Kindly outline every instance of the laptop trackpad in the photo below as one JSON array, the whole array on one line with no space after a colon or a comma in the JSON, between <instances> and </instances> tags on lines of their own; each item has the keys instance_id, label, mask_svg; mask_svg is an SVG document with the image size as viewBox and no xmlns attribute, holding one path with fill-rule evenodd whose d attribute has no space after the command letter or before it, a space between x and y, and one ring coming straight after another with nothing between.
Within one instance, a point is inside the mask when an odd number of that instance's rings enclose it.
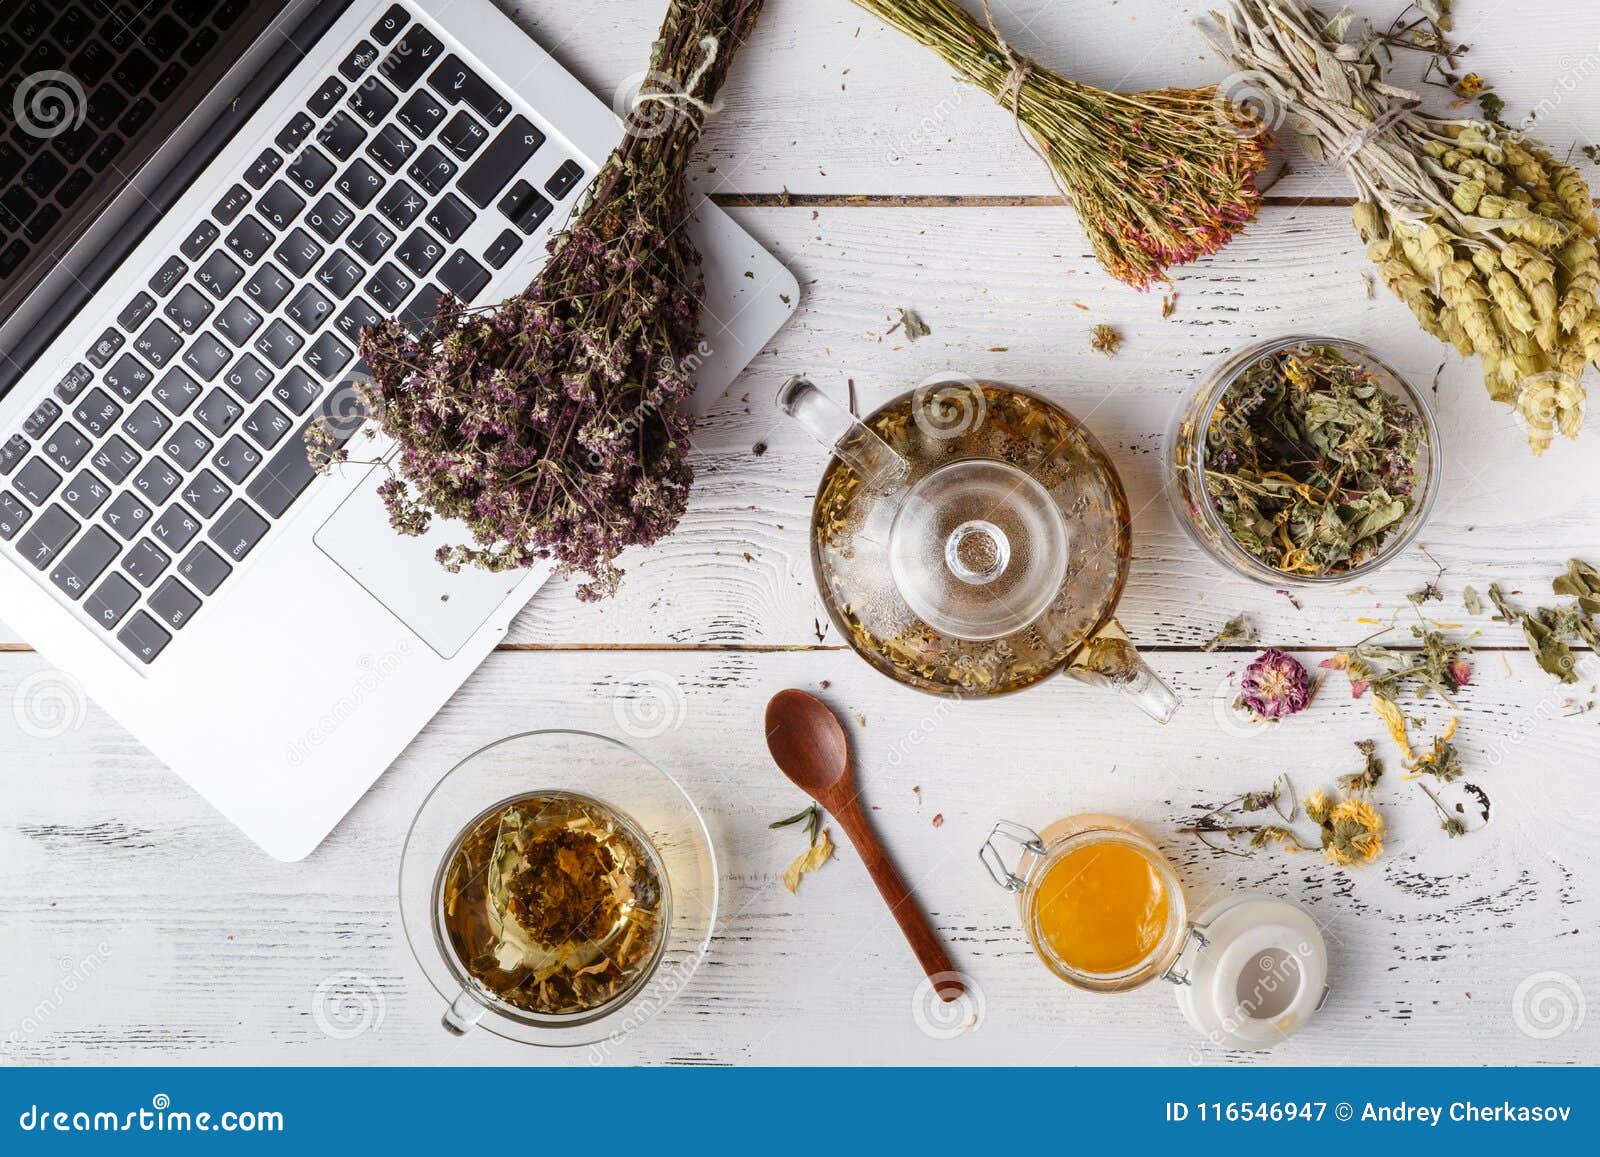
<instances>
[{"instance_id":1,"label":"laptop trackpad","mask_svg":"<svg viewBox=\"0 0 1600 1157\"><path fill-rule=\"evenodd\" d=\"M427 534L410 538L394 532L376 489L388 477L384 469L373 466L355 490L316 532L313 540L322 551L444 659L451 659L511 595L533 576L527 570L494 574L475 568L465 568L458 574L450 574L433 558L437 547L471 541L468 532L458 523L435 520Z\"/></svg>"}]
</instances>

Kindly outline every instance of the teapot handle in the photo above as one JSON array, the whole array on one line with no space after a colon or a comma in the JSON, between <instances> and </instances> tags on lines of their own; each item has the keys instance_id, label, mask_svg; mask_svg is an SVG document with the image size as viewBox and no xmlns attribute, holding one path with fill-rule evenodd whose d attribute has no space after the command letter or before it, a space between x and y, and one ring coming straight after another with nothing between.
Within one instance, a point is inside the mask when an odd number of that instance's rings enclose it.
<instances>
[{"instance_id":1,"label":"teapot handle","mask_svg":"<svg viewBox=\"0 0 1600 1157\"><path fill-rule=\"evenodd\" d=\"M871 489L882 491L891 490L903 483L910 471L909 464L875 433L852 414L828 398L808 379L797 375L786 381L777 393L777 406L783 413L799 422L820 442L862 478Z\"/></svg>"},{"instance_id":2,"label":"teapot handle","mask_svg":"<svg viewBox=\"0 0 1600 1157\"><path fill-rule=\"evenodd\" d=\"M1084 643L1066 668L1067 674L1080 681L1117 690L1160 724L1169 723L1180 704L1177 696L1159 675L1144 661L1119 623L1113 618L1098 632Z\"/></svg>"}]
</instances>

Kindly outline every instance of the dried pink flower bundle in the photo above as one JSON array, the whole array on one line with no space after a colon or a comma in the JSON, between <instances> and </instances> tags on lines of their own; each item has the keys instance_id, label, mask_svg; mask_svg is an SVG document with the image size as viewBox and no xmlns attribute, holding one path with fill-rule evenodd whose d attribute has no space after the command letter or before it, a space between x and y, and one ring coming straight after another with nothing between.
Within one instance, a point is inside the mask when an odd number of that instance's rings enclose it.
<instances>
[{"instance_id":1,"label":"dried pink flower bundle","mask_svg":"<svg viewBox=\"0 0 1600 1157\"><path fill-rule=\"evenodd\" d=\"M1304 710L1310 704L1312 689L1308 672L1296 658L1276 649L1268 649L1248 665L1241 678L1241 691L1236 704L1258 719L1271 721L1281 719Z\"/></svg>"},{"instance_id":2,"label":"dried pink flower bundle","mask_svg":"<svg viewBox=\"0 0 1600 1157\"><path fill-rule=\"evenodd\" d=\"M694 390L692 369L703 295L698 255L684 226L690 217L683 173L711 103L762 7L762 0L671 0L654 52L648 86L637 105L639 120L597 175L578 214L550 246L551 257L526 291L491 309L474 311L449 295L441 298L430 329L418 335L393 320L365 331L360 349L373 374L363 389L375 423L399 444L381 493L397 531L420 535L436 516L462 521L472 541L440 548L438 559L452 572L468 565L498 572L552 560L560 573L585 575L578 597L591 601L614 593L622 575L614 560L626 547L651 545L677 527L693 476L688 459L691 420L680 408ZM345 459L325 429L309 439L326 462Z\"/></svg>"}]
</instances>

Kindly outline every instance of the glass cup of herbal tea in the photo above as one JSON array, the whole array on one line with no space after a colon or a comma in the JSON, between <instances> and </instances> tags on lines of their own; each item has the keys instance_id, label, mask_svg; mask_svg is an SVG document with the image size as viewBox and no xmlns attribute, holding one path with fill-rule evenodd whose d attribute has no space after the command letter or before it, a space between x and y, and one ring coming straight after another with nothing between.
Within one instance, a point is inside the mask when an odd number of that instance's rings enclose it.
<instances>
[{"instance_id":1,"label":"glass cup of herbal tea","mask_svg":"<svg viewBox=\"0 0 1600 1157\"><path fill-rule=\"evenodd\" d=\"M605 1045L651 1019L685 987L703 959L714 926L718 889L715 853L697 807L674 779L637 751L613 739L578 731L553 730L514 734L463 759L431 792L414 821L401 859L400 892L403 925L417 960L444 1001L443 1026L458 1036L480 1026L500 1036L539 1046Z\"/></svg>"},{"instance_id":2,"label":"glass cup of herbal tea","mask_svg":"<svg viewBox=\"0 0 1600 1157\"><path fill-rule=\"evenodd\" d=\"M1173 421L1164 447L1169 497L1182 525L1207 554L1238 574L1277 586L1339 584L1365 577L1386 564L1415 539L1431 512L1441 472L1440 443L1434 416L1425 396L1367 346L1346 339L1292 334L1258 343L1233 354L1213 368Z\"/></svg>"}]
</instances>

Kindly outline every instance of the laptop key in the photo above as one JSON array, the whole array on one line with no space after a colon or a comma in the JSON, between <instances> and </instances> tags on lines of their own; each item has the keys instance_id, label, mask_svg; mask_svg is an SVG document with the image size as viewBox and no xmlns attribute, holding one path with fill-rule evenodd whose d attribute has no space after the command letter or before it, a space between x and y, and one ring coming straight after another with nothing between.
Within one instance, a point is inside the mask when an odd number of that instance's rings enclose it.
<instances>
[{"instance_id":1,"label":"laptop key","mask_svg":"<svg viewBox=\"0 0 1600 1157\"><path fill-rule=\"evenodd\" d=\"M170 257L149 281L148 288L160 299L178 285L188 271L188 266L179 256Z\"/></svg>"},{"instance_id":2,"label":"laptop key","mask_svg":"<svg viewBox=\"0 0 1600 1157\"><path fill-rule=\"evenodd\" d=\"M112 572L106 578L83 603L85 613L103 628L108 630L116 626L140 599L138 589L119 573Z\"/></svg>"},{"instance_id":3,"label":"laptop key","mask_svg":"<svg viewBox=\"0 0 1600 1157\"><path fill-rule=\"evenodd\" d=\"M334 113L324 124L318 135L318 142L338 161L348 161L366 140L367 132L355 118L341 110Z\"/></svg>"},{"instance_id":4,"label":"laptop key","mask_svg":"<svg viewBox=\"0 0 1600 1157\"><path fill-rule=\"evenodd\" d=\"M347 242L356 256L369 265L375 265L380 261L397 239L397 234L374 215L369 214L356 225Z\"/></svg>"},{"instance_id":5,"label":"laptop key","mask_svg":"<svg viewBox=\"0 0 1600 1157\"><path fill-rule=\"evenodd\" d=\"M61 469L69 471L76 468L91 449L92 443L84 434L69 422L63 422L42 445L44 455Z\"/></svg>"},{"instance_id":6,"label":"laptop key","mask_svg":"<svg viewBox=\"0 0 1600 1157\"><path fill-rule=\"evenodd\" d=\"M304 369L297 367L288 372L273 389L273 396L296 415L304 414L321 394L321 388Z\"/></svg>"},{"instance_id":7,"label":"laptop key","mask_svg":"<svg viewBox=\"0 0 1600 1157\"><path fill-rule=\"evenodd\" d=\"M261 152L246 172L245 179L250 186L259 192L282 166L284 162L282 154L271 148L267 148Z\"/></svg>"},{"instance_id":8,"label":"laptop key","mask_svg":"<svg viewBox=\"0 0 1600 1157\"><path fill-rule=\"evenodd\" d=\"M182 348L183 340L177 332L159 318L151 322L135 341L134 349L157 369L163 368Z\"/></svg>"},{"instance_id":9,"label":"laptop key","mask_svg":"<svg viewBox=\"0 0 1600 1157\"><path fill-rule=\"evenodd\" d=\"M304 143L314 129L315 120L304 112L297 112L275 138L275 144L283 153L292 154Z\"/></svg>"},{"instance_id":10,"label":"laptop key","mask_svg":"<svg viewBox=\"0 0 1600 1157\"><path fill-rule=\"evenodd\" d=\"M172 426L171 421L149 401L140 403L128 416L120 429L144 450L151 450L165 435Z\"/></svg>"},{"instance_id":11,"label":"laptop key","mask_svg":"<svg viewBox=\"0 0 1600 1157\"><path fill-rule=\"evenodd\" d=\"M194 418L203 427L212 434L219 437L227 432L243 413L242 408L226 391L218 388L212 390L194 411Z\"/></svg>"},{"instance_id":12,"label":"laptop key","mask_svg":"<svg viewBox=\"0 0 1600 1157\"><path fill-rule=\"evenodd\" d=\"M176 552L185 549L200 531L202 525L180 505L174 504L159 517L151 528L151 533L165 551Z\"/></svg>"},{"instance_id":13,"label":"laptop key","mask_svg":"<svg viewBox=\"0 0 1600 1157\"><path fill-rule=\"evenodd\" d=\"M335 242L355 219L355 213L334 196L329 194L322 197L307 215L306 224L321 237L330 243Z\"/></svg>"},{"instance_id":14,"label":"laptop key","mask_svg":"<svg viewBox=\"0 0 1600 1157\"><path fill-rule=\"evenodd\" d=\"M337 378L354 358L353 351L330 333L325 333L314 342L305 357L305 363L326 381L331 382Z\"/></svg>"},{"instance_id":15,"label":"laptop key","mask_svg":"<svg viewBox=\"0 0 1600 1157\"><path fill-rule=\"evenodd\" d=\"M244 270L220 250L215 252L200 266L195 275L195 280L218 300L225 298L238 284L244 275Z\"/></svg>"},{"instance_id":16,"label":"laptop key","mask_svg":"<svg viewBox=\"0 0 1600 1157\"><path fill-rule=\"evenodd\" d=\"M464 302L470 303L489 283L491 279L489 272L465 251L459 249L454 251L438 271L437 276L443 286Z\"/></svg>"},{"instance_id":17,"label":"laptop key","mask_svg":"<svg viewBox=\"0 0 1600 1157\"><path fill-rule=\"evenodd\" d=\"M38 439L64 412L59 404L47 398L37 406L24 423L23 430L29 437Z\"/></svg>"},{"instance_id":18,"label":"laptop key","mask_svg":"<svg viewBox=\"0 0 1600 1157\"><path fill-rule=\"evenodd\" d=\"M122 559L121 568L142 587L148 589L160 578L172 561L170 557L149 539L145 538L136 543Z\"/></svg>"},{"instance_id":19,"label":"laptop key","mask_svg":"<svg viewBox=\"0 0 1600 1157\"><path fill-rule=\"evenodd\" d=\"M212 216L224 226L231 224L247 206L250 200L250 192L241 184L234 184L224 195L212 210Z\"/></svg>"},{"instance_id":20,"label":"laptop key","mask_svg":"<svg viewBox=\"0 0 1600 1157\"><path fill-rule=\"evenodd\" d=\"M91 527L61 558L50 574L50 582L75 602L82 599L120 553L121 547L115 538L99 527Z\"/></svg>"},{"instance_id":21,"label":"laptop key","mask_svg":"<svg viewBox=\"0 0 1600 1157\"><path fill-rule=\"evenodd\" d=\"M296 228L286 237L274 253L274 258L286 268L294 278L306 277L324 254L323 248L302 229Z\"/></svg>"},{"instance_id":22,"label":"laptop key","mask_svg":"<svg viewBox=\"0 0 1600 1157\"><path fill-rule=\"evenodd\" d=\"M463 202L452 194L446 192L427 217L427 223L447 241L458 241L476 219L476 214Z\"/></svg>"},{"instance_id":23,"label":"laptop key","mask_svg":"<svg viewBox=\"0 0 1600 1157\"><path fill-rule=\"evenodd\" d=\"M438 311L439 300L445 291L437 285L431 283L423 287L401 312L397 320L408 328L419 338L433 332Z\"/></svg>"},{"instance_id":24,"label":"laptop key","mask_svg":"<svg viewBox=\"0 0 1600 1157\"><path fill-rule=\"evenodd\" d=\"M16 548L19 554L38 570L44 570L80 529L80 525L62 506L52 504L37 517L18 540Z\"/></svg>"},{"instance_id":25,"label":"laptop key","mask_svg":"<svg viewBox=\"0 0 1600 1157\"><path fill-rule=\"evenodd\" d=\"M556 201L564 198L581 179L584 171L577 162L569 159L563 163L546 183L545 189Z\"/></svg>"},{"instance_id":26,"label":"laptop key","mask_svg":"<svg viewBox=\"0 0 1600 1157\"><path fill-rule=\"evenodd\" d=\"M344 59L339 66L339 72L347 79L353 82L358 81L363 73L378 59L379 53L377 47L365 40L361 40Z\"/></svg>"},{"instance_id":27,"label":"laptop key","mask_svg":"<svg viewBox=\"0 0 1600 1157\"><path fill-rule=\"evenodd\" d=\"M219 450L212 461L225 478L236 486L242 484L263 460L261 453L239 435L234 435Z\"/></svg>"},{"instance_id":28,"label":"laptop key","mask_svg":"<svg viewBox=\"0 0 1600 1157\"><path fill-rule=\"evenodd\" d=\"M92 371L83 363L76 363L61 379L54 388L53 395L62 402L69 403L76 399L93 378Z\"/></svg>"},{"instance_id":29,"label":"laptop key","mask_svg":"<svg viewBox=\"0 0 1600 1157\"><path fill-rule=\"evenodd\" d=\"M183 487L181 497L183 502L204 520L214 516L231 495L230 489L209 469L201 471Z\"/></svg>"},{"instance_id":30,"label":"laptop key","mask_svg":"<svg viewBox=\"0 0 1600 1157\"><path fill-rule=\"evenodd\" d=\"M488 140L488 130L465 111L459 111L440 132L439 140L449 152L462 161L468 160Z\"/></svg>"},{"instance_id":31,"label":"laptop key","mask_svg":"<svg viewBox=\"0 0 1600 1157\"><path fill-rule=\"evenodd\" d=\"M119 436L113 435L97 450L91 459L91 463L101 476L113 484L119 484L129 476L140 460L140 454Z\"/></svg>"},{"instance_id":32,"label":"laptop key","mask_svg":"<svg viewBox=\"0 0 1600 1157\"><path fill-rule=\"evenodd\" d=\"M86 355L89 362L97 369L103 369L127 340L116 328L108 328L96 341Z\"/></svg>"},{"instance_id":33,"label":"laptop key","mask_svg":"<svg viewBox=\"0 0 1600 1157\"><path fill-rule=\"evenodd\" d=\"M0 477L9 476L17 467L26 456L30 448L29 443L20 435L14 435L0 446Z\"/></svg>"},{"instance_id":34,"label":"laptop key","mask_svg":"<svg viewBox=\"0 0 1600 1157\"><path fill-rule=\"evenodd\" d=\"M335 325L339 332L352 342L359 342L362 331L380 323L382 318L364 298L357 296L346 307L336 320Z\"/></svg>"},{"instance_id":35,"label":"laptop key","mask_svg":"<svg viewBox=\"0 0 1600 1157\"><path fill-rule=\"evenodd\" d=\"M305 285L285 307L285 315L308 335L313 334L332 313L332 302L313 285Z\"/></svg>"},{"instance_id":36,"label":"laptop key","mask_svg":"<svg viewBox=\"0 0 1600 1157\"><path fill-rule=\"evenodd\" d=\"M425 198L404 180L399 180L389 189L379 203L379 212L398 228L407 228L423 210L426 203Z\"/></svg>"},{"instance_id":37,"label":"laptop key","mask_svg":"<svg viewBox=\"0 0 1600 1157\"><path fill-rule=\"evenodd\" d=\"M169 438L163 448L164 453L185 473L193 471L212 449L213 443L192 424L186 422L178 431Z\"/></svg>"},{"instance_id":38,"label":"laptop key","mask_svg":"<svg viewBox=\"0 0 1600 1157\"><path fill-rule=\"evenodd\" d=\"M0 541L11 541L19 532L31 516L31 512L11 491L0 491Z\"/></svg>"},{"instance_id":39,"label":"laptop key","mask_svg":"<svg viewBox=\"0 0 1600 1157\"><path fill-rule=\"evenodd\" d=\"M37 517L18 540L16 548L19 554L38 570L44 570L80 529L80 525L62 506L52 504Z\"/></svg>"},{"instance_id":40,"label":"laptop key","mask_svg":"<svg viewBox=\"0 0 1600 1157\"><path fill-rule=\"evenodd\" d=\"M202 388L182 369L174 366L161 380L152 392L152 396L175 417L182 415L200 394Z\"/></svg>"},{"instance_id":41,"label":"laptop key","mask_svg":"<svg viewBox=\"0 0 1600 1157\"><path fill-rule=\"evenodd\" d=\"M396 126L388 125L378 132L366 149L367 155L371 157L384 169L391 174L397 173L416 150L417 144Z\"/></svg>"},{"instance_id":42,"label":"laptop key","mask_svg":"<svg viewBox=\"0 0 1600 1157\"><path fill-rule=\"evenodd\" d=\"M388 45L409 22L409 15L403 5L393 4L371 29L370 34L379 45Z\"/></svg>"},{"instance_id":43,"label":"laptop key","mask_svg":"<svg viewBox=\"0 0 1600 1157\"><path fill-rule=\"evenodd\" d=\"M408 168L406 173L428 194L438 194L444 190L458 171L458 166L440 149L431 145L424 148L422 152Z\"/></svg>"},{"instance_id":44,"label":"laptop key","mask_svg":"<svg viewBox=\"0 0 1600 1157\"><path fill-rule=\"evenodd\" d=\"M283 272L269 261L253 272L245 285L245 294L264 310L270 311L276 309L292 289L293 284Z\"/></svg>"},{"instance_id":45,"label":"laptop key","mask_svg":"<svg viewBox=\"0 0 1600 1157\"><path fill-rule=\"evenodd\" d=\"M232 567L208 545L202 542L196 545L179 566L177 573L203 594L208 596L214 594L223 582L231 573Z\"/></svg>"},{"instance_id":46,"label":"laptop key","mask_svg":"<svg viewBox=\"0 0 1600 1157\"><path fill-rule=\"evenodd\" d=\"M133 332L142 324L156 308L156 302L150 294L140 291L118 315L117 322L124 331Z\"/></svg>"},{"instance_id":47,"label":"laptop key","mask_svg":"<svg viewBox=\"0 0 1600 1157\"><path fill-rule=\"evenodd\" d=\"M516 115L464 173L457 185L460 192L481 209L487 207L545 141L544 134L522 115Z\"/></svg>"},{"instance_id":48,"label":"laptop key","mask_svg":"<svg viewBox=\"0 0 1600 1157\"><path fill-rule=\"evenodd\" d=\"M446 115L446 108L425 90L419 90L404 102L397 114L398 119L420 139L426 139L444 119Z\"/></svg>"},{"instance_id":49,"label":"laptop key","mask_svg":"<svg viewBox=\"0 0 1600 1157\"><path fill-rule=\"evenodd\" d=\"M522 239L518 232L508 228L500 234L485 253L485 259L494 270L502 269L521 246Z\"/></svg>"},{"instance_id":50,"label":"laptop key","mask_svg":"<svg viewBox=\"0 0 1600 1157\"><path fill-rule=\"evenodd\" d=\"M126 491L117 495L100 520L126 541L132 541L140 532L151 517L151 509L132 493Z\"/></svg>"},{"instance_id":51,"label":"laptop key","mask_svg":"<svg viewBox=\"0 0 1600 1157\"><path fill-rule=\"evenodd\" d=\"M167 304L163 311L166 317L170 320L184 333L195 333L214 310L214 305L198 289L186 284Z\"/></svg>"},{"instance_id":52,"label":"laptop key","mask_svg":"<svg viewBox=\"0 0 1600 1157\"><path fill-rule=\"evenodd\" d=\"M17 475L13 483L18 493L36 506L41 506L56 490L62 482L62 476L54 470L42 459L35 457L28 462Z\"/></svg>"},{"instance_id":53,"label":"laptop key","mask_svg":"<svg viewBox=\"0 0 1600 1157\"><path fill-rule=\"evenodd\" d=\"M385 262L367 283L365 290L381 307L392 313L399 310L417 284L392 262Z\"/></svg>"},{"instance_id":54,"label":"laptop key","mask_svg":"<svg viewBox=\"0 0 1600 1157\"><path fill-rule=\"evenodd\" d=\"M365 208L384 187L386 178L364 160L358 158L350 164L335 183L335 188L342 193L358 208Z\"/></svg>"},{"instance_id":55,"label":"laptop key","mask_svg":"<svg viewBox=\"0 0 1600 1157\"><path fill-rule=\"evenodd\" d=\"M11 541L19 532L31 516L31 511L11 491L0 491L0 541Z\"/></svg>"},{"instance_id":56,"label":"laptop key","mask_svg":"<svg viewBox=\"0 0 1600 1157\"><path fill-rule=\"evenodd\" d=\"M496 90L462 62L456 55L450 53L430 76L428 82L429 87L453 104L463 101L492 124L499 124L509 114L511 106Z\"/></svg>"},{"instance_id":57,"label":"laptop key","mask_svg":"<svg viewBox=\"0 0 1600 1157\"><path fill-rule=\"evenodd\" d=\"M300 427L277 451L246 489L246 495L272 518L281 518L293 503L310 485L317 475L310 462L304 435L309 426L309 422Z\"/></svg>"},{"instance_id":58,"label":"laptop key","mask_svg":"<svg viewBox=\"0 0 1600 1157\"><path fill-rule=\"evenodd\" d=\"M263 400L246 420L241 429L264 450L271 451L293 427L293 422L279 410L269 402Z\"/></svg>"},{"instance_id":59,"label":"laptop key","mask_svg":"<svg viewBox=\"0 0 1600 1157\"><path fill-rule=\"evenodd\" d=\"M133 481L133 486L144 501L153 507L164 505L181 483L182 477L163 459L156 455L143 467Z\"/></svg>"},{"instance_id":60,"label":"laptop key","mask_svg":"<svg viewBox=\"0 0 1600 1157\"><path fill-rule=\"evenodd\" d=\"M304 339L282 320L274 320L255 342L253 348L277 368L282 369L288 364L304 345Z\"/></svg>"},{"instance_id":61,"label":"laptop key","mask_svg":"<svg viewBox=\"0 0 1600 1157\"><path fill-rule=\"evenodd\" d=\"M90 391L74 409L73 416L82 427L97 438L109 433L123 412L122 407L116 404L103 390L97 388Z\"/></svg>"},{"instance_id":62,"label":"laptop key","mask_svg":"<svg viewBox=\"0 0 1600 1157\"><path fill-rule=\"evenodd\" d=\"M341 299L349 294L360 282L365 271L347 254L341 250L335 252L317 272L316 279L319 286Z\"/></svg>"},{"instance_id":63,"label":"laptop key","mask_svg":"<svg viewBox=\"0 0 1600 1157\"><path fill-rule=\"evenodd\" d=\"M337 170L336 165L314 146L308 146L292 161L286 173L293 184L306 193L316 193L332 178Z\"/></svg>"},{"instance_id":64,"label":"laptop key","mask_svg":"<svg viewBox=\"0 0 1600 1157\"><path fill-rule=\"evenodd\" d=\"M347 91L346 85L336 77L328 77L307 102L307 109L313 117L320 118L325 117L334 107Z\"/></svg>"},{"instance_id":65,"label":"laptop key","mask_svg":"<svg viewBox=\"0 0 1600 1157\"><path fill-rule=\"evenodd\" d=\"M183 362L202 382L210 382L231 360L231 350L209 331L192 341L183 354Z\"/></svg>"},{"instance_id":66,"label":"laptop key","mask_svg":"<svg viewBox=\"0 0 1600 1157\"><path fill-rule=\"evenodd\" d=\"M241 299L235 298L226 305L218 315L214 325L215 330L236 348L242 348L260 327L264 317Z\"/></svg>"},{"instance_id":67,"label":"laptop key","mask_svg":"<svg viewBox=\"0 0 1600 1157\"><path fill-rule=\"evenodd\" d=\"M151 596L149 602L150 611L162 624L175 630L180 630L201 607L201 600L175 577L168 577Z\"/></svg>"},{"instance_id":68,"label":"laptop key","mask_svg":"<svg viewBox=\"0 0 1600 1157\"><path fill-rule=\"evenodd\" d=\"M227 248L240 258L247 265L252 265L266 253L273 240L272 232L254 216L244 217L228 236L225 242Z\"/></svg>"},{"instance_id":69,"label":"laptop key","mask_svg":"<svg viewBox=\"0 0 1600 1157\"><path fill-rule=\"evenodd\" d=\"M255 400L272 382L273 374L252 355L247 353L243 355L228 371L223 380L237 396L247 402Z\"/></svg>"},{"instance_id":70,"label":"laptop key","mask_svg":"<svg viewBox=\"0 0 1600 1157\"><path fill-rule=\"evenodd\" d=\"M126 353L104 373L102 380L123 402L130 403L136 400L152 380L153 374L141 361Z\"/></svg>"},{"instance_id":71,"label":"laptop key","mask_svg":"<svg viewBox=\"0 0 1600 1157\"><path fill-rule=\"evenodd\" d=\"M386 78L401 91L409 89L441 58L443 45L423 24L412 24L383 60L380 68Z\"/></svg>"},{"instance_id":72,"label":"laptop key","mask_svg":"<svg viewBox=\"0 0 1600 1157\"><path fill-rule=\"evenodd\" d=\"M308 203L283 180L274 182L262 195L257 206L257 211L269 225L280 231L289 227Z\"/></svg>"},{"instance_id":73,"label":"laptop key","mask_svg":"<svg viewBox=\"0 0 1600 1157\"><path fill-rule=\"evenodd\" d=\"M375 76L369 76L354 91L347 102L348 107L369 126L378 127L398 102L398 95Z\"/></svg>"},{"instance_id":74,"label":"laptop key","mask_svg":"<svg viewBox=\"0 0 1600 1157\"><path fill-rule=\"evenodd\" d=\"M427 275L444 255L444 246L424 228L419 227L411 232L400 245L395 254L399 261L419 277Z\"/></svg>"},{"instance_id":75,"label":"laptop key","mask_svg":"<svg viewBox=\"0 0 1600 1157\"><path fill-rule=\"evenodd\" d=\"M240 500L235 502L208 531L208 538L220 548L224 556L235 563L243 560L259 543L270 527L270 523L245 502Z\"/></svg>"},{"instance_id":76,"label":"laptop key","mask_svg":"<svg viewBox=\"0 0 1600 1157\"><path fill-rule=\"evenodd\" d=\"M143 609L135 612L117 636L119 643L143 663L148 665L157 658L171 641L171 635L164 629Z\"/></svg>"},{"instance_id":77,"label":"laptop key","mask_svg":"<svg viewBox=\"0 0 1600 1157\"><path fill-rule=\"evenodd\" d=\"M111 489L90 471L84 470L72 479L62 492L62 498L73 511L85 519L92 518L111 496Z\"/></svg>"}]
</instances>

